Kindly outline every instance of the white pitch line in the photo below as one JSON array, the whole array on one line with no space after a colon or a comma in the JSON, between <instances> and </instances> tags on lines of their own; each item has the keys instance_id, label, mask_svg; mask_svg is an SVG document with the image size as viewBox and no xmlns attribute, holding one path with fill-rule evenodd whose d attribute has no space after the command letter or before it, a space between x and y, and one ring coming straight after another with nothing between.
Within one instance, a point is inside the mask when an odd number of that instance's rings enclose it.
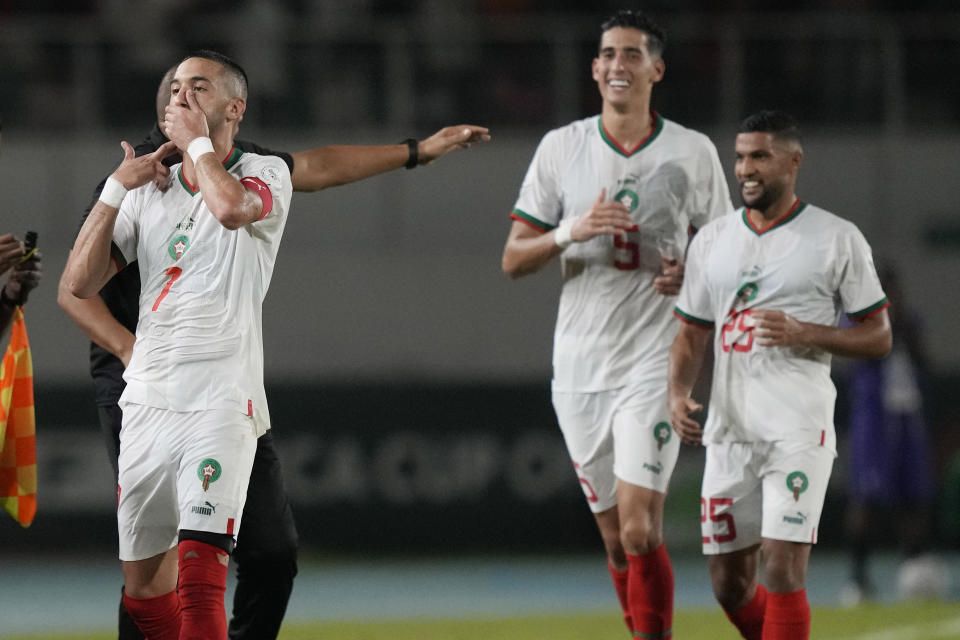
<instances>
[{"instance_id":1,"label":"white pitch line","mask_svg":"<svg viewBox=\"0 0 960 640\"><path fill-rule=\"evenodd\" d=\"M882 631L865 633L852 636L846 636L841 640L924 640L942 638L956 638L960 633L960 617L928 623L896 627Z\"/></svg>"}]
</instances>

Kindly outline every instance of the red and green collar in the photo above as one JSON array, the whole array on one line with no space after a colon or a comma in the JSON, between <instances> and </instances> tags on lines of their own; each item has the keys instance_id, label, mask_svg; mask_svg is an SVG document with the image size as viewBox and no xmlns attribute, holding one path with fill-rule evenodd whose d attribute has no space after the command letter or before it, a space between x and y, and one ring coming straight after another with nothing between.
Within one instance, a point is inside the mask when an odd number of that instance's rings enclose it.
<instances>
[{"instance_id":1,"label":"red and green collar","mask_svg":"<svg viewBox=\"0 0 960 640\"><path fill-rule=\"evenodd\" d=\"M770 225L763 229L758 228L752 223L748 214L750 208L744 207L742 213L742 219L748 228L757 235L762 235L776 228L784 225L794 219L806 208L807 204L803 202L798 198L787 212L772 222Z\"/></svg>"},{"instance_id":2,"label":"red and green collar","mask_svg":"<svg viewBox=\"0 0 960 640\"><path fill-rule=\"evenodd\" d=\"M227 171L235 165L243 154L244 152L232 146L230 151L222 161L224 167ZM177 170L177 176L182 187L192 195L196 195L199 190L199 185L195 186L189 183L183 174L181 165Z\"/></svg>"},{"instance_id":3,"label":"red and green collar","mask_svg":"<svg viewBox=\"0 0 960 640\"><path fill-rule=\"evenodd\" d=\"M630 157L651 144L658 136L662 130L665 122L663 118L655 111L651 111L651 118L652 124L650 133L643 139L631 150L626 149L616 141L603 125L602 115L598 120L599 133L604 142L616 152L625 157Z\"/></svg>"}]
</instances>

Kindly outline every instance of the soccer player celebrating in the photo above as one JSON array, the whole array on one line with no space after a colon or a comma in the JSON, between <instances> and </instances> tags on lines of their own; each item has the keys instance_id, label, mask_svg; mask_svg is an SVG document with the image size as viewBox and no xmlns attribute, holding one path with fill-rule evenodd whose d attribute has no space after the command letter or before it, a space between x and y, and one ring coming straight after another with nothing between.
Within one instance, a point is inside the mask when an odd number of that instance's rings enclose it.
<instances>
[{"instance_id":1,"label":"soccer player celebrating","mask_svg":"<svg viewBox=\"0 0 960 640\"><path fill-rule=\"evenodd\" d=\"M132 146L123 142L125 158L106 183L99 200L82 227L63 274L72 295L93 297L124 264L138 260L142 286L137 337L125 376L118 489L118 525L125 584L124 605L150 640L184 637L227 638L223 599L228 561L238 531L257 440L270 427L263 384L261 306L268 287L291 196L290 173L282 159L236 151L232 141L246 107L247 76L233 60L213 52L200 52L180 62L172 83L163 127L170 140L153 153L135 158ZM161 160L178 148L184 156L172 175Z\"/></svg>"},{"instance_id":2,"label":"soccer player celebrating","mask_svg":"<svg viewBox=\"0 0 960 640\"><path fill-rule=\"evenodd\" d=\"M279 633L297 571L297 533L291 507L283 486L282 472L271 429L259 437L244 508L244 535L231 556L237 567L237 583L228 634L234 640L269 640ZM83 300L72 295L63 277L59 284L58 303L91 340L90 369L94 383L100 423L115 476L119 454L122 413L118 403L125 386L123 374L132 354L138 317L140 274L133 264L129 264L103 287L98 295ZM280 157L289 167L293 191L315 191L364 179L387 171L430 163L452 151L470 147L472 143L490 140L487 128L471 125L449 126L418 142L411 139L397 145L341 145L318 147L290 154L269 150L245 140L234 139L237 150ZM136 156L152 153L168 141L159 124L163 122L170 97L170 86L177 67L173 67L162 77L157 94L157 122L144 141L134 148ZM121 600L119 608L119 640L143 640L143 634L129 616ZM104 182L95 189L95 197L82 216L81 225L98 201ZM180 154L170 155L164 161L167 167L180 161Z\"/></svg>"},{"instance_id":3,"label":"soccer player celebrating","mask_svg":"<svg viewBox=\"0 0 960 640\"><path fill-rule=\"evenodd\" d=\"M891 332L886 299L874 267L870 247L854 224L796 198L795 185L803 154L796 120L781 112L761 112L745 119L736 140L735 174L745 208L704 226L690 245L685 280L674 312L683 322L670 350L669 393L672 425L684 443L707 445L701 497L702 539L715 596L733 624L747 640L795 640L809 638L810 612L805 589L805 576L836 451L833 415L836 392L830 377L831 354L853 357L882 357L891 347ZM690 395L711 337L714 341L714 368L709 414L704 428L692 417L702 406ZM857 322L849 328L836 326L841 311ZM758 584L757 572L762 555L766 586Z\"/></svg>"},{"instance_id":4,"label":"soccer player celebrating","mask_svg":"<svg viewBox=\"0 0 960 640\"><path fill-rule=\"evenodd\" d=\"M677 328L670 313L684 273L683 254L690 231L733 209L716 150L706 136L673 123L651 110L651 92L664 75L665 32L640 12L620 11L602 24L599 51L591 67L602 98L602 113L549 132L539 145L520 190L502 260L503 270L513 278L536 272L559 255L564 277L554 340L552 398L558 422L606 550L609 568L627 625L634 636L655 639L672 637L673 572L662 534L663 503L680 446L669 425L666 373L669 346Z\"/></svg>"}]
</instances>

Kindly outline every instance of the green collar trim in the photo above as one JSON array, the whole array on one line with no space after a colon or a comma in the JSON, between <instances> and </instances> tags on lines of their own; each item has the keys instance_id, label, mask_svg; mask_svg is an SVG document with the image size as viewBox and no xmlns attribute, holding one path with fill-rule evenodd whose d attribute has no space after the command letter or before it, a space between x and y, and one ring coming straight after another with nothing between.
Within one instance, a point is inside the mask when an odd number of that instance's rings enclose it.
<instances>
[{"instance_id":1,"label":"green collar trim","mask_svg":"<svg viewBox=\"0 0 960 640\"><path fill-rule=\"evenodd\" d=\"M609 146L617 153L625 157L630 157L647 147L658 137L664 127L665 119L660 116L656 111L652 111L651 115L653 122L650 134L639 142L633 149L628 151L615 140L604 127L602 117L598 118L599 133L604 142Z\"/></svg>"},{"instance_id":2,"label":"green collar trim","mask_svg":"<svg viewBox=\"0 0 960 640\"><path fill-rule=\"evenodd\" d=\"M760 229L753 224L748 215L749 208L744 206L741 216L744 223L752 232L759 236L768 233L774 229L784 225L796 218L808 205L803 202L798 198L787 213L786 213L764 229Z\"/></svg>"},{"instance_id":3,"label":"green collar trim","mask_svg":"<svg viewBox=\"0 0 960 640\"><path fill-rule=\"evenodd\" d=\"M226 170L231 169L240 159L244 152L233 146L225 159L221 161ZM194 186L183 176L182 165L177 169L177 177L181 185L186 191L192 195L196 195L199 190L199 185Z\"/></svg>"}]
</instances>

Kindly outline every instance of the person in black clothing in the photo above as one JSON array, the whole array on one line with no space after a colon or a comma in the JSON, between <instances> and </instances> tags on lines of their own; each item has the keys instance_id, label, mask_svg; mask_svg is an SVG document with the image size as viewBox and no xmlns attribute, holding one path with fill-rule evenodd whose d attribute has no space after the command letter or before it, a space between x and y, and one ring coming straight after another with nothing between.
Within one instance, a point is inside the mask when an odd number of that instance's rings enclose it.
<instances>
[{"instance_id":1,"label":"person in black clothing","mask_svg":"<svg viewBox=\"0 0 960 640\"><path fill-rule=\"evenodd\" d=\"M266 640L277 636L287 606L297 568L297 534L292 512L284 487L271 429L259 438L242 519L243 525L233 557L237 565L237 584L228 634L231 640ZM93 377L101 427L115 477L118 471L119 437L122 416L118 401L125 385L122 375L132 350L137 322L140 279L138 268L124 268L101 289L100 296L82 300L72 295L61 278L57 302L91 339L90 368ZM488 129L471 125L447 126L423 141L408 140L396 145L368 146L325 146L291 154L269 150L247 141L235 140L235 146L243 151L280 157L289 166L294 190L309 192L356 181L402 167L410 169L477 142L489 140ZM119 640L140 640L144 637L120 602ZM144 141L135 147L137 157L154 151L168 140L156 123ZM157 97L157 119L162 122L175 66L166 73L160 84ZM81 225L97 201L106 179L95 188L92 200L83 215ZM165 159L167 166L180 162L179 154Z\"/></svg>"}]
</instances>

